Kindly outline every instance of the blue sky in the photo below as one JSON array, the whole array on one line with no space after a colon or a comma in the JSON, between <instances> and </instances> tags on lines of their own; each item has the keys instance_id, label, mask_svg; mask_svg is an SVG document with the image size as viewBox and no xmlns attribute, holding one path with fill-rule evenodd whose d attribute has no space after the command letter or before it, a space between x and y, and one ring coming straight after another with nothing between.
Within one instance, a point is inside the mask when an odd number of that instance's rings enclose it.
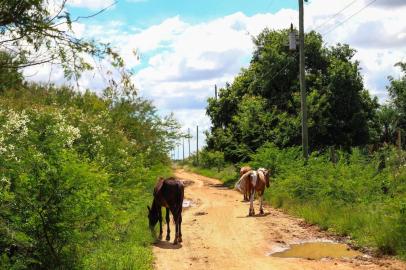
<instances>
[{"instance_id":1,"label":"blue sky","mask_svg":"<svg viewBox=\"0 0 406 270\"><path fill-rule=\"evenodd\" d=\"M248 17L258 13L275 12L283 8L288 8L297 9L297 0L204 0L174 0L170 1L166 0L121 0L116 4L114 8L95 18L100 21L118 20L127 21L128 26L133 26L143 28L159 23L169 17L180 16L186 21L192 23L197 23L206 21L221 17L238 12L244 12ZM70 9L73 15L85 15L89 13L89 8L82 4L82 7L71 7ZM105 6L109 6L109 1L105 1L106 5L97 5L97 7Z\"/></svg>"},{"instance_id":2,"label":"blue sky","mask_svg":"<svg viewBox=\"0 0 406 270\"><path fill-rule=\"evenodd\" d=\"M264 28L280 29L289 27L291 21L296 27L298 21L297 0L208 0L204 1L190 0L119 0L117 4L96 17L78 22L73 25L75 33L78 37L89 38L111 43L122 55L127 64L134 72L134 82L138 88L140 95L153 101L161 115L172 113L178 119L184 130L193 129L199 124L202 133L210 127L210 122L205 112L207 98L214 95L214 84L222 86L227 82L231 83L240 70L248 65L253 52L252 36L258 35ZM387 76L400 76L399 70L393 66L398 61L406 61L406 0L379 0L366 8L370 0L342 0L338 1L312 0L305 7L305 30L318 29L328 46L338 43L346 43L357 50L356 58L360 63L365 87L383 103L388 96L385 87L388 83ZM88 15L110 5L114 0L68 0L68 9L72 16ZM64 83L62 71L55 67L35 67L37 71L28 70L26 74L36 74L30 78L39 81L51 81L57 83ZM105 86L105 80L95 71L83 75L79 82L81 88L99 91ZM204 145L204 135L200 134L200 145ZM139 59L134 55L133 51L138 51Z\"/></svg>"}]
</instances>

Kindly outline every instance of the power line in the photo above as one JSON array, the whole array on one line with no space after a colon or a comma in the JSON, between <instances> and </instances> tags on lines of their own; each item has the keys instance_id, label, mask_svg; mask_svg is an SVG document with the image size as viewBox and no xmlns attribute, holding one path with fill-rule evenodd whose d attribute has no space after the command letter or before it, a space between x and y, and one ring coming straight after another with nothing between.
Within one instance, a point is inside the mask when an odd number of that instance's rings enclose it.
<instances>
[{"instance_id":1,"label":"power line","mask_svg":"<svg viewBox=\"0 0 406 270\"><path fill-rule=\"evenodd\" d=\"M291 54L289 61L280 69L275 73L273 75L269 80L270 83L272 83L274 79L288 68L292 63L292 62L291 58L293 58L297 57L299 53L297 52L295 52L292 56ZM275 102L275 100L271 100L272 104L272 105L279 106L285 105L289 103L291 101L289 100L288 100L284 102ZM271 74L273 70L269 70L271 71L268 71L264 74L260 74L261 77L264 78Z\"/></svg>"},{"instance_id":2,"label":"power line","mask_svg":"<svg viewBox=\"0 0 406 270\"><path fill-rule=\"evenodd\" d=\"M279 74L286 70L287 68L291 63L292 62L288 61L285 66L284 66L276 73L271 77L270 81L271 81L276 78ZM268 72L261 76L264 77L265 77L271 74L272 71L268 71ZM291 57L295 58L298 54L298 52L295 52Z\"/></svg>"},{"instance_id":3,"label":"power line","mask_svg":"<svg viewBox=\"0 0 406 270\"><path fill-rule=\"evenodd\" d=\"M274 3L274 1L272 0L270 1L269 2L266 9L269 10L267 9L271 9L270 8Z\"/></svg>"},{"instance_id":4,"label":"power line","mask_svg":"<svg viewBox=\"0 0 406 270\"><path fill-rule=\"evenodd\" d=\"M373 0L369 2L369 3L359 10L343 21L339 23L334 27L330 29L321 35L326 35L335 30L335 29L349 21L349 20L360 13L368 7L377 1L378 0Z\"/></svg>"},{"instance_id":5,"label":"power line","mask_svg":"<svg viewBox=\"0 0 406 270\"><path fill-rule=\"evenodd\" d=\"M323 23L317 26L313 29L315 31L321 28L333 19L335 18L339 15L344 11L357 2L359 0L353 0L352 2L348 4L334 15L332 16Z\"/></svg>"},{"instance_id":6,"label":"power line","mask_svg":"<svg viewBox=\"0 0 406 270\"><path fill-rule=\"evenodd\" d=\"M272 77L271 80L275 79L279 74L287 69L287 67L292 63L288 62L285 66ZM297 52L291 57L295 58L296 57L298 53Z\"/></svg>"}]
</instances>

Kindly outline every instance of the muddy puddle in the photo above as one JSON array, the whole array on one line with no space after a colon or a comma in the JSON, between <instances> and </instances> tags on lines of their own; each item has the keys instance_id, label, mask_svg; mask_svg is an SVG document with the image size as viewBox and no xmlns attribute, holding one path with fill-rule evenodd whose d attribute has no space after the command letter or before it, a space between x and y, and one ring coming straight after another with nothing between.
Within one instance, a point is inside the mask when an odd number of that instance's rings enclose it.
<instances>
[{"instance_id":1,"label":"muddy puddle","mask_svg":"<svg viewBox=\"0 0 406 270\"><path fill-rule=\"evenodd\" d=\"M357 251L351 249L345 244L329 242L306 242L308 243L294 244L290 245L289 248L283 251L270 254L272 257L289 258L298 258L315 259L319 259L328 257L333 258L351 258L363 255L363 254Z\"/></svg>"},{"instance_id":2,"label":"muddy puddle","mask_svg":"<svg viewBox=\"0 0 406 270\"><path fill-rule=\"evenodd\" d=\"M192 201L188 199L184 199L183 202L182 207L185 208L190 208L193 204L193 202Z\"/></svg>"}]
</instances>

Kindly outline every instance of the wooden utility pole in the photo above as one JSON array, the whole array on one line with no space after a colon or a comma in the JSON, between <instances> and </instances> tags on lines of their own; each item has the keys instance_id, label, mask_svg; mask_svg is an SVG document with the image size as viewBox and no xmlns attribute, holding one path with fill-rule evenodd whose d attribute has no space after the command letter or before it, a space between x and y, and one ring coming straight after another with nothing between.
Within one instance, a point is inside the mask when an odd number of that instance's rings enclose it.
<instances>
[{"instance_id":1,"label":"wooden utility pole","mask_svg":"<svg viewBox=\"0 0 406 270\"><path fill-rule=\"evenodd\" d=\"M306 96L305 73L305 66L304 43L304 5L303 0L299 0L299 36L300 68L300 81L301 101L302 123L302 140L303 156L306 160L308 157L308 137L307 114Z\"/></svg>"},{"instance_id":2,"label":"wooden utility pole","mask_svg":"<svg viewBox=\"0 0 406 270\"><path fill-rule=\"evenodd\" d=\"M217 86L215 83L215 99L217 100L218 93L217 90Z\"/></svg>"},{"instance_id":3,"label":"wooden utility pole","mask_svg":"<svg viewBox=\"0 0 406 270\"><path fill-rule=\"evenodd\" d=\"M190 144L190 139L191 137L190 132L190 128L188 128L188 148L189 152L188 150L189 154L188 156L189 158L191 154L190 149L191 151Z\"/></svg>"},{"instance_id":4,"label":"wooden utility pole","mask_svg":"<svg viewBox=\"0 0 406 270\"><path fill-rule=\"evenodd\" d=\"M199 129L197 124L196 138L197 136L196 143L196 157L197 165L199 165Z\"/></svg>"}]
</instances>

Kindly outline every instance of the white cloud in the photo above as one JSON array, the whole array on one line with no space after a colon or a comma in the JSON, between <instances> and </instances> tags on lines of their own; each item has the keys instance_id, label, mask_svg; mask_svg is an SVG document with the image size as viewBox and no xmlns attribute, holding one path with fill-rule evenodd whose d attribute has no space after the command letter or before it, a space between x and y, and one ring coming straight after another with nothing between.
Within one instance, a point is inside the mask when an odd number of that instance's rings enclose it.
<instances>
[{"instance_id":1,"label":"white cloud","mask_svg":"<svg viewBox=\"0 0 406 270\"><path fill-rule=\"evenodd\" d=\"M150 31L159 32L159 30L174 33L177 35L168 35L159 41L153 40L154 46L142 46L142 51L148 51L158 48L160 44L165 44L166 50L158 53L149 61L148 66L137 73L137 78L142 93L152 98L162 107L174 110L177 116L182 108L191 110L191 104L195 104L194 110L202 107L206 98L213 95L213 85L232 80L244 64L244 59L250 58L253 47L250 35L256 35L266 27L276 29L287 28L291 22L297 22L297 11L285 9L273 14L257 14L253 16L247 16L242 13L238 13L204 23L192 25L182 22L179 17L173 18L177 23L169 26L167 22L142 31L142 35L146 35ZM348 43L358 51L355 59L360 61L366 87L383 102L387 97L386 88L388 75L399 74L394 64L402 59L406 52L405 36L406 29L402 23L406 9L399 7L396 11L370 6L339 27L338 25L365 7L365 2L357 2L348 8L341 14L331 19L336 13L351 2L352 0L336 1L326 4L326 0L314 0L306 6L306 29L309 30L324 25L317 30L322 33L330 31L325 37L326 42L331 45L338 43ZM330 20L327 24L323 25L326 20Z\"/></svg>"},{"instance_id":2,"label":"white cloud","mask_svg":"<svg viewBox=\"0 0 406 270\"><path fill-rule=\"evenodd\" d=\"M289 9L284 9L274 14L267 13L248 16L240 12L220 18L197 24L188 23L178 16L165 19L161 23L144 29L124 27L124 22L111 22L106 25L79 25L75 26L83 36L87 35L105 42L110 42L120 50L130 67L144 66L136 73L135 80L143 96L153 99L155 104L161 112L173 111L184 127L193 127L198 123L206 130L209 126L208 118L205 114L205 102L208 97L214 95L214 84L222 85L226 82L231 82L241 68L248 64L253 48L251 37L257 35L266 27L277 29L287 28L292 21L297 27L298 11ZM384 7L373 4L353 17L350 17L365 7L366 1L357 1L336 17L337 12L354 1L350 0L332 1L314 0L305 6L305 26L307 31L314 29L323 34L327 33L324 38L328 45L347 43L358 51L355 58L360 61L366 87L383 102L387 96L385 88L388 76L400 73L393 65L406 55L406 29L404 21L406 6L401 1L393 0ZM95 73L89 73L81 80L82 84L94 88L102 88L103 79ZM108 5L109 1L86 1L74 0L77 6L92 8ZM137 48L141 56L140 61L132 52ZM37 76L48 81L46 74L41 73ZM390 5L397 5L396 9L386 8ZM349 18L348 22L340 24ZM153 54L150 58L144 56Z\"/></svg>"},{"instance_id":3,"label":"white cloud","mask_svg":"<svg viewBox=\"0 0 406 270\"><path fill-rule=\"evenodd\" d=\"M386 0L384 1L377 1L376 4L377 6L381 6L387 8L393 8L401 6L406 6L406 2L403 0ZM366 2L367 2L367 0L363 0Z\"/></svg>"},{"instance_id":4,"label":"white cloud","mask_svg":"<svg viewBox=\"0 0 406 270\"><path fill-rule=\"evenodd\" d=\"M404 14L406 14L406 3L402 0L378 1L372 5L365 7L370 1L358 1L336 16L337 12L353 2L352 0L332 1L326 5L326 1L320 0L314 0L308 5L306 5L306 29L310 30L322 25L316 30L323 34L327 33L324 38L328 44L332 45L338 43L346 43L357 50L355 57L360 62L366 88L383 102L387 99L387 94L385 86L388 84L387 76L397 74L399 74L399 70L394 66L397 62L401 61L406 53L406 27L404 21ZM388 6L397 6L396 9L389 9Z\"/></svg>"},{"instance_id":5,"label":"white cloud","mask_svg":"<svg viewBox=\"0 0 406 270\"><path fill-rule=\"evenodd\" d=\"M251 36L259 34L265 27L270 26L277 28L282 28L289 24L292 18L297 16L296 11L283 10L276 14L259 14L249 17L242 13L238 13L208 22L192 25L182 22L178 16L167 20L158 25L149 28L133 36L131 44L139 44L137 40L141 41L140 51L146 53L163 47L163 50L150 59L147 67L139 71L136 75L142 93L153 98L158 104L169 106L168 102L159 101L175 98L194 98L199 101L195 103L200 109L206 98L213 95L214 84L223 84L227 81L231 81L243 66L247 64L246 60L250 58L253 48ZM144 37L152 36L149 40L150 44L146 44ZM185 106L189 106L189 102L185 102ZM182 106L178 101L176 106ZM165 33L158 36L157 33Z\"/></svg>"},{"instance_id":6,"label":"white cloud","mask_svg":"<svg viewBox=\"0 0 406 270\"><path fill-rule=\"evenodd\" d=\"M68 0L67 5L70 6L74 7L85 8L93 10L102 9L110 6L116 1L112 0Z\"/></svg>"}]
</instances>

